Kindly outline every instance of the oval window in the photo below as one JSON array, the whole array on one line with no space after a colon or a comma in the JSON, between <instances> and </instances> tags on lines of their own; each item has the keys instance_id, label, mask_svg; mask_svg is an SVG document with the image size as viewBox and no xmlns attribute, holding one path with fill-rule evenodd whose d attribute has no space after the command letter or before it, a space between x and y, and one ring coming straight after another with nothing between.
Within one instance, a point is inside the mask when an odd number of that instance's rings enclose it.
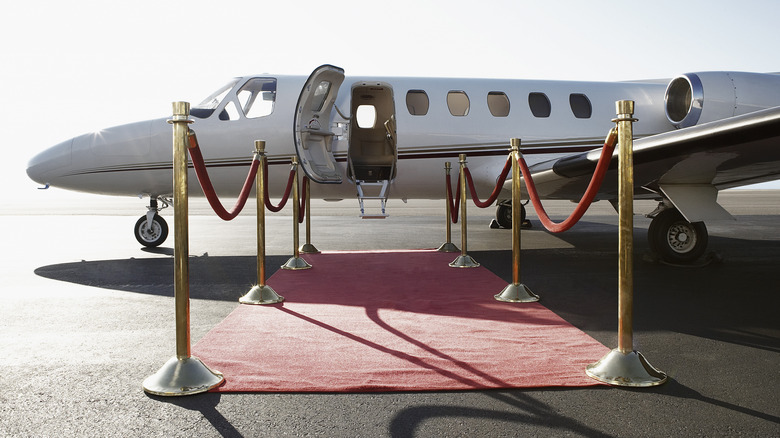
<instances>
[{"instance_id":1,"label":"oval window","mask_svg":"<svg viewBox=\"0 0 780 438\"><path fill-rule=\"evenodd\" d=\"M508 98L506 94L502 92L493 91L488 93L487 100L488 106L491 113L494 117L507 117L509 113L510 107L510 103Z\"/></svg>"},{"instance_id":2,"label":"oval window","mask_svg":"<svg viewBox=\"0 0 780 438\"><path fill-rule=\"evenodd\" d=\"M572 111L576 118L590 118L592 114L592 107L590 102L586 95L577 93L572 93L574 94L570 94L570 106Z\"/></svg>"},{"instance_id":3,"label":"oval window","mask_svg":"<svg viewBox=\"0 0 780 438\"><path fill-rule=\"evenodd\" d=\"M450 91L447 96L447 102L450 113L454 116L465 116L468 114L470 106L470 102L467 94L463 91Z\"/></svg>"},{"instance_id":4,"label":"oval window","mask_svg":"<svg viewBox=\"0 0 780 438\"><path fill-rule=\"evenodd\" d=\"M428 111L429 107L429 99L425 91L421 90L411 90L407 92L406 99L407 109L411 115L419 116L426 115Z\"/></svg>"},{"instance_id":5,"label":"oval window","mask_svg":"<svg viewBox=\"0 0 780 438\"><path fill-rule=\"evenodd\" d=\"M551 106L550 102L548 98L544 93L537 92L529 93L528 100L530 109L535 117L544 118L549 117L551 113Z\"/></svg>"}]
</instances>

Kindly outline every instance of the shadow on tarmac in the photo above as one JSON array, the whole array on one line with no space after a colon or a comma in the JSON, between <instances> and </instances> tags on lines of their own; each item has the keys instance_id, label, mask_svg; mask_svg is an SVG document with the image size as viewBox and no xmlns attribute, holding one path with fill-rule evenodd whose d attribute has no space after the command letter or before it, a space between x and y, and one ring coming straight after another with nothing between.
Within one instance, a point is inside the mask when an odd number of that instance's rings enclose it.
<instances>
[{"instance_id":1,"label":"shadow on tarmac","mask_svg":"<svg viewBox=\"0 0 780 438\"><path fill-rule=\"evenodd\" d=\"M238 437L242 436L239 432L217 409L221 399L221 393L209 393L185 397L167 397L152 395L145 393L147 397L156 401L171 404L187 410L199 412L214 428L222 437Z\"/></svg>"},{"instance_id":2,"label":"shadow on tarmac","mask_svg":"<svg viewBox=\"0 0 780 438\"><path fill-rule=\"evenodd\" d=\"M515 423L520 426L532 425L550 428L564 434L573 433L588 437L606 437L611 436L571 418L561 415L549 406L540 402L532 397L529 393L489 391L486 395L511 408L511 410L485 409L476 409L472 407L464 406L420 405L402 409L395 415L390 424L390 436L395 437L409 437L418 436L418 430L423 423L435 419L480 419L493 422Z\"/></svg>"},{"instance_id":3,"label":"shadow on tarmac","mask_svg":"<svg viewBox=\"0 0 780 438\"><path fill-rule=\"evenodd\" d=\"M776 262L780 257L780 245L774 241L741 241L737 239L712 237L711 248L727 247L731 252L724 262L693 268L682 268L642 261L643 242L635 244L634 269L634 326L636 331L671 331L780 353L776 309L780 308L780 295L773 291L776 281ZM523 250L521 264L521 281L541 297L541 303L577 327L586 331L617 332L617 245L614 236L601 233L571 233L564 236L575 248ZM173 296L173 258L85 261L44 266L35 270L35 274L50 279L109 289L160 296ZM249 256L210 257L205 255L189 257L190 297L194 299L237 301L256 281L256 258ZM506 281L511 282L511 251L476 251L468 253L484 266ZM265 262L269 278L290 256L269 256ZM614 338L604 339L591 335L610 346ZM167 254L170 249L162 248L153 251Z\"/></svg>"}]
</instances>

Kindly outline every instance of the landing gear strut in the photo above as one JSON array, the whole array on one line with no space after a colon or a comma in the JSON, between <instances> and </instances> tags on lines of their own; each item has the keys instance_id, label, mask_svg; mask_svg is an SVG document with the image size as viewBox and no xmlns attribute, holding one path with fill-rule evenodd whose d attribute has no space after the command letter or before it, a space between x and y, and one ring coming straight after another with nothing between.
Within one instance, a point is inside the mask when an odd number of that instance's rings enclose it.
<instances>
[{"instance_id":1,"label":"landing gear strut","mask_svg":"<svg viewBox=\"0 0 780 438\"><path fill-rule=\"evenodd\" d=\"M691 264L705 253L708 243L708 233L704 222L689 223L677 209L670 208L661 211L654 217L648 229L648 240L650 248L662 261L672 264Z\"/></svg>"},{"instance_id":2,"label":"landing gear strut","mask_svg":"<svg viewBox=\"0 0 780 438\"><path fill-rule=\"evenodd\" d=\"M163 207L164 209L170 204L160 197L163 204L162 208L158 207L158 198L151 196L147 214L138 219L134 228L134 234L138 242L146 247L152 248L160 245L166 240L169 231L167 223L158 213Z\"/></svg>"}]
</instances>

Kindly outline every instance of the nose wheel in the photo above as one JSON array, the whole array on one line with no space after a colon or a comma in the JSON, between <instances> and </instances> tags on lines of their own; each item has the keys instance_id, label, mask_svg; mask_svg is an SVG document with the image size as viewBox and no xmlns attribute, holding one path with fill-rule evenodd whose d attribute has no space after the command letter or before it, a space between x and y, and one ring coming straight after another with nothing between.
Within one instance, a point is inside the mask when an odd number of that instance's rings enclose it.
<instances>
[{"instance_id":1,"label":"nose wheel","mask_svg":"<svg viewBox=\"0 0 780 438\"><path fill-rule=\"evenodd\" d=\"M139 243L150 248L159 246L166 240L169 231L167 223L159 214L154 213L150 222L147 216L143 216L136 222L134 232L136 238Z\"/></svg>"}]
</instances>

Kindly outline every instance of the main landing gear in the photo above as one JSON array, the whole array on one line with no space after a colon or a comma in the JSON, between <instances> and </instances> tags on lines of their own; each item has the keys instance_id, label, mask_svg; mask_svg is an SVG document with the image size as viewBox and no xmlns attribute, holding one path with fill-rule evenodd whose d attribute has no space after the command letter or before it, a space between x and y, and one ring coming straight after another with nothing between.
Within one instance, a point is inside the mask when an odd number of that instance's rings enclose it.
<instances>
[{"instance_id":1,"label":"main landing gear","mask_svg":"<svg viewBox=\"0 0 780 438\"><path fill-rule=\"evenodd\" d=\"M655 214L651 213L652 221L648 229L648 241L651 251L657 255L661 261L671 264L691 264L701 257L705 252L708 244L708 232L704 222L688 222L676 208L666 208Z\"/></svg>"},{"instance_id":2,"label":"main landing gear","mask_svg":"<svg viewBox=\"0 0 780 438\"><path fill-rule=\"evenodd\" d=\"M134 233L136 238L139 243L146 247L151 248L159 246L166 240L169 231L167 223L158 213L161 209L169 207L169 202L163 198L151 197L147 214L139 218L134 227ZM158 207L158 199L163 203L163 207Z\"/></svg>"},{"instance_id":3,"label":"main landing gear","mask_svg":"<svg viewBox=\"0 0 780 438\"><path fill-rule=\"evenodd\" d=\"M512 204L511 200L499 202L496 209L496 221L501 228L512 229ZM526 213L525 206L521 204L521 224L525 222L526 218Z\"/></svg>"},{"instance_id":4,"label":"main landing gear","mask_svg":"<svg viewBox=\"0 0 780 438\"><path fill-rule=\"evenodd\" d=\"M697 261L706 251L708 244L708 230L703 222L688 222L679 211L668 203L661 203L658 208L647 216L653 218L648 230L647 236L650 248L660 261L674 265L690 265ZM496 208L496 221L501 228L512 228L512 210L510 201L503 201ZM525 209L523 206L522 213L523 220L525 220Z\"/></svg>"}]
</instances>

